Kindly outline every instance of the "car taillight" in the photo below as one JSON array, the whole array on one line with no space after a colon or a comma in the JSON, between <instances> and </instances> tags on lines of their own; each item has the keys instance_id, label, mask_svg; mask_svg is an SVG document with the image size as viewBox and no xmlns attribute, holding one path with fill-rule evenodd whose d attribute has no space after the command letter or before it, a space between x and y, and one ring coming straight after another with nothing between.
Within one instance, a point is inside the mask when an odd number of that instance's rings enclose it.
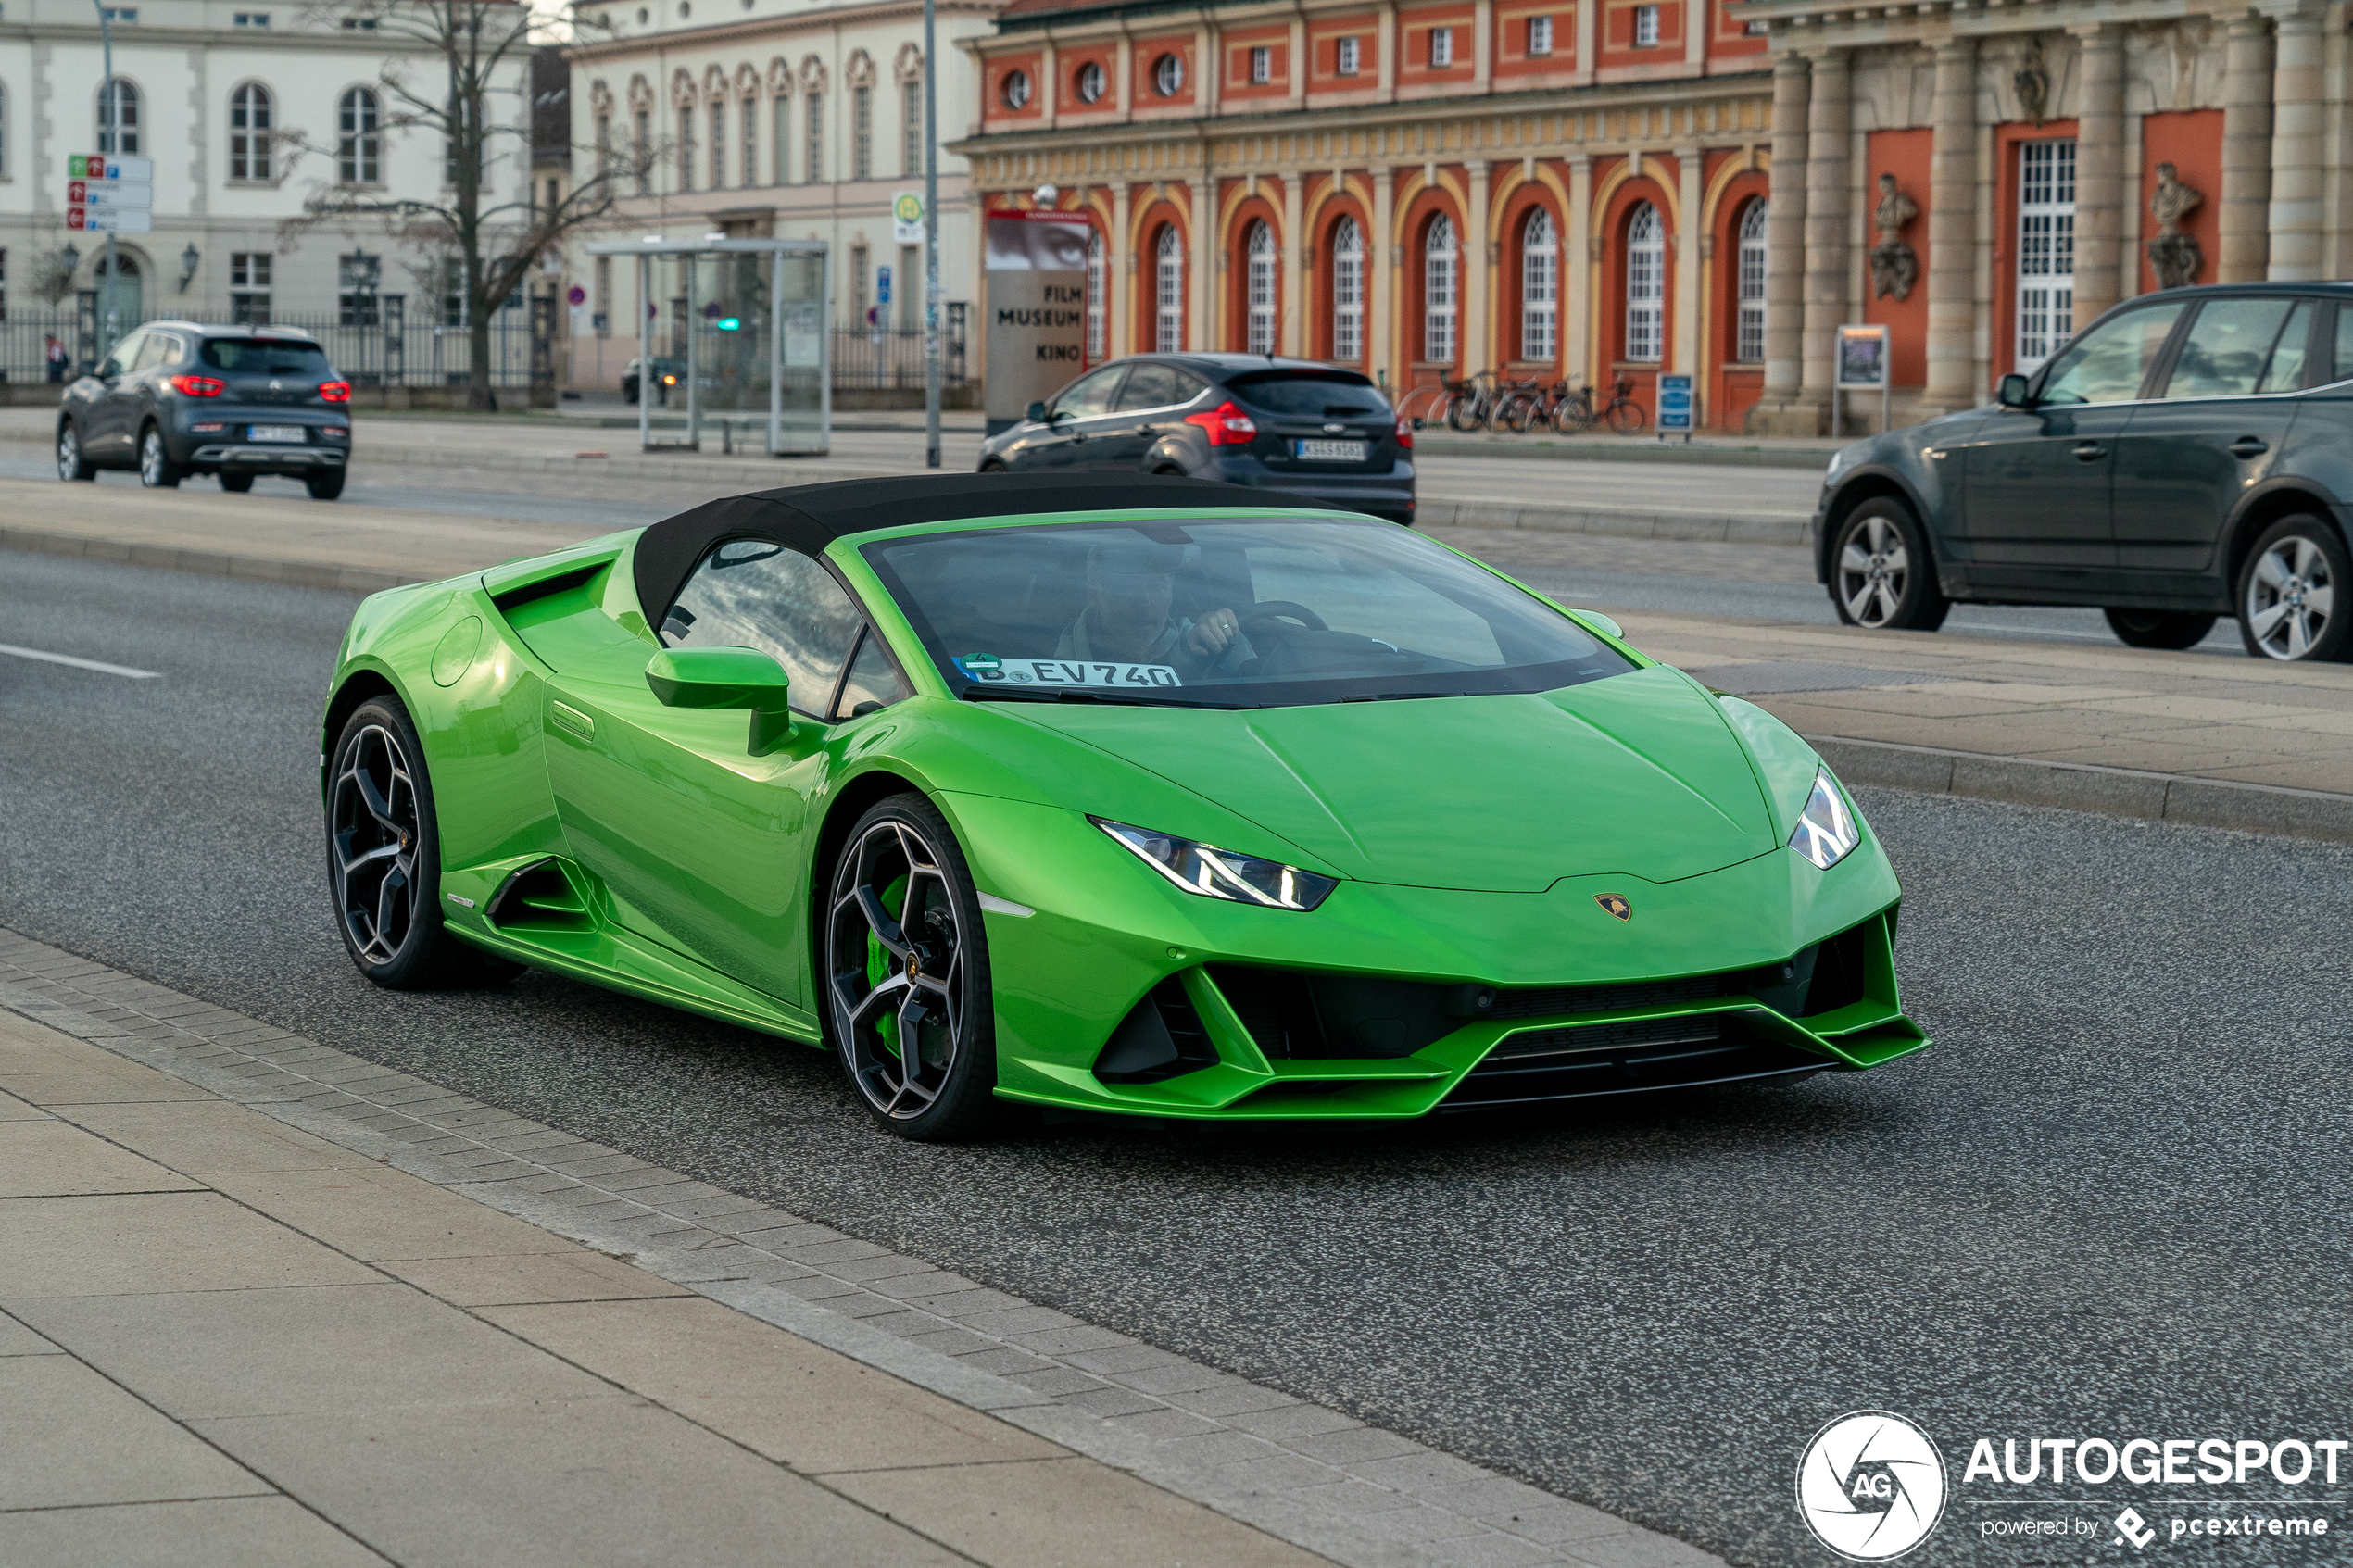
<instances>
[{"instance_id":1,"label":"car taillight","mask_svg":"<svg viewBox=\"0 0 2353 1568\"><path fill-rule=\"evenodd\" d=\"M166 382L176 393L194 397L218 397L225 392L225 383L218 379L194 374L181 374L168 377Z\"/></svg>"},{"instance_id":2,"label":"car taillight","mask_svg":"<svg viewBox=\"0 0 2353 1568\"><path fill-rule=\"evenodd\" d=\"M1213 410L1186 416L1185 421L1204 429L1212 447L1232 445L1247 445L1255 438L1257 432L1254 422L1230 399Z\"/></svg>"},{"instance_id":3,"label":"car taillight","mask_svg":"<svg viewBox=\"0 0 2353 1568\"><path fill-rule=\"evenodd\" d=\"M1402 415L1397 420L1395 433L1397 441L1401 448L1411 450L1415 445L1411 422Z\"/></svg>"},{"instance_id":4,"label":"car taillight","mask_svg":"<svg viewBox=\"0 0 2353 1568\"><path fill-rule=\"evenodd\" d=\"M348 402L351 396L351 388L347 382L337 381L320 384L319 393L322 400L333 403Z\"/></svg>"}]
</instances>

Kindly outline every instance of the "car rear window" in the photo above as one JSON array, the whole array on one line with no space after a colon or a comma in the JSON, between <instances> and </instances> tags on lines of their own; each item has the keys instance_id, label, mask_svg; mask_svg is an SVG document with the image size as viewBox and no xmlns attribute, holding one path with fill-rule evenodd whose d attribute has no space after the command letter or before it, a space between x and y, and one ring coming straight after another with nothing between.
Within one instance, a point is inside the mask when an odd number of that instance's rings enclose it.
<instances>
[{"instance_id":1,"label":"car rear window","mask_svg":"<svg viewBox=\"0 0 2353 1568\"><path fill-rule=\"evenodd\" d=\"M314 344L244 338L206 339L201 355L204 364L232 373L328 379L333 373L324 352Z\"/></svg>"},{"instance_id":2,"label":"car rear window","mask_svg":"<svg viewBox=\"0 0 2353 1568\"><path fill-rule=\"evenodd\" d=\"M1390 408L1378 388L1367 378L1355 372L1324 370L1269 370L1249 372L1227 379L1227 385L1248 405L1274 413L1318 416L1384 415Z\"/></svg>"}]
</instances>

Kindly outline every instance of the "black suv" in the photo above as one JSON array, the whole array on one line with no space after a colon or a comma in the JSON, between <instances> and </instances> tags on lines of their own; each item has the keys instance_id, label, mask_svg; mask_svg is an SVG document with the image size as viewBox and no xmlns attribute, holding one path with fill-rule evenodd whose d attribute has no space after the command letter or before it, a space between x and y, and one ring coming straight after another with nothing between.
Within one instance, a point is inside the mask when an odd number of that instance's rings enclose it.
<instances>
[{"instance_id":1,"label":"black suv","mask_svg":"<svg viewBox=\"0 0 2353 1568\"><path fill-rule=\"evenodd\" d=\"M2200 642L2221 615L2236 615L2249 654L2285 660L2353 659L2353 598L2339 611L2334 594L2353 588L2353 285L2280 283L2184 288L2140 296L2105 314L2032 374L2003 377L1996 403L1852 444L1834 456L1817 516L1818 570L1843 622L1875 628L1935 630L1952 602L2103 607L2118 637L2137 647L2186 648Z\"/></svg>"},{"instance_id":2,"label":"black suv","mask_svg":"<svg viewBox=\"0 0 2353 1568\"><path fill-rule=\"evenodd\" d=\"M1049 402L1031 403L1024 421L988 439L982 449L980 470L1026 472L1095 470L1187 475L1300 494L1320 502L1411 525L1416 506L1411 433L1372 381L1359 373L1312 361L1232 354L1141 355L1114 361L1077 379Z\"/></svg>"},{"instance_id":3,"label":"black suv","mask_svg":"<svg viewBox=\"0 0 2353 1568\"><path fill-rule=\"evenodd\" d=\"M258 473L298 476L315 499L333 500L343 491L351 445L349 384L333 370L320 345L308 333L286 327L149 322L120 340L96 371L71 383L63 395L57 434L57 472L64 481L92 480L100 467L135 468L147 487L173 487L191 473L217 473L224 491L247 492Z\"/></svg>"}]
</instances>

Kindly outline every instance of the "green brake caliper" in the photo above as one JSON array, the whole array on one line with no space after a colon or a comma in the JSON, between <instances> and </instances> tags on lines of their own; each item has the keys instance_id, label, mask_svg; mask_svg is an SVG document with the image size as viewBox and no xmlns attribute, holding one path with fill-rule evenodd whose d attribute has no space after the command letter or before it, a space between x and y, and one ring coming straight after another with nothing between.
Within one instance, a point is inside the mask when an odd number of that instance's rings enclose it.
<instances>
[{"instance_id":1,"label":"green brake caliper","mask_svg":"<svg viewBox=\"0 0 2353 1568\"><path fill-rule=\"evenodd\" d=\"M889 978L891 956L877 935L870 929L867 941L867 973L870 988L879 986ZM908 878L902 875L880 892L879 897L885 909L894 921L900 920L908 886ZM886 1047L895 1056L900 1053L897 1037L898 1016L893 1010L882 1016L875 1025Z\"/></svg>"}]
</instances>

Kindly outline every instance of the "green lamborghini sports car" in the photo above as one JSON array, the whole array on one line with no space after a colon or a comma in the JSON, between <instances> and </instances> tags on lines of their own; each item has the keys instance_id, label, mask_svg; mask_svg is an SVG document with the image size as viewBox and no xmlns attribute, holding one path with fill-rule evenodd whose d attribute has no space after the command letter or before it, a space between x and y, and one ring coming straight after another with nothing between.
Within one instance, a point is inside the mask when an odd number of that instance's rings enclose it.
<instances>
[{"instance_id":1,"label":"green lamborghini sports car","mask_svg":"<svg viewBox=\"0 0 2353 1568\"><path fill-rule=\"evenodd\" d=\"M1870 1068L1927 1043L1900 1008L1891 953L1900 888L1878 840L1816 753L1771 716L1634 652L1605 616L1566 610L1408 529L1345 512L1271 506L1265 494L1187 478L946 475L812 485L729 498L553 554L367 598L346 633L322 721L321 781L335 911L354 962L392 988L475 984L533 965L832 1050L882 1126L917 1139L975 1135L1023 1105L1165 1118L1413 1118L1433 1111Z\"/></svg>"}]
</instances>

